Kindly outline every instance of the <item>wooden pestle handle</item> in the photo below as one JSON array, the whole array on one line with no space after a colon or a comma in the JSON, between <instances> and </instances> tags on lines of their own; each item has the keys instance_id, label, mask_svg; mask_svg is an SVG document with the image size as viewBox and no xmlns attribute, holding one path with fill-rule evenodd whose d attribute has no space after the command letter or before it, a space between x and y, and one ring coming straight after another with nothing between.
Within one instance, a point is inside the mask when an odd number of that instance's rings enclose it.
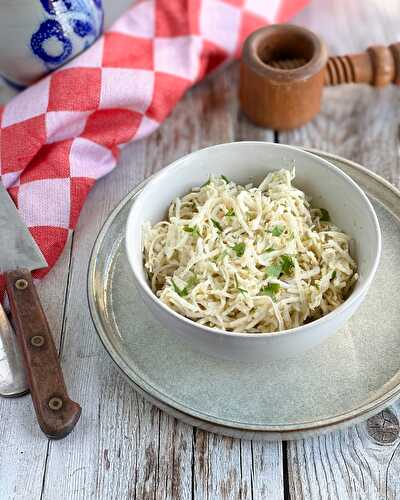
<instances>
[{"instance_id":1,"label":"wooden pestle handle","mask_svg":"<svg viewBox=\"0 0 400 500\"><path fill-rule=\"evenodd\" d=\"M43 310L30 273L28 270L19 269L5 274L7 291L17 335L25 363L28 381L35 410L39 424L42 430L49 438L56 439L63 438L71 432L79 419L81 411L80 406L69 398L60 365L56 348Z\"/></svg>"},{"instance_id":2,"label":"wooden pestle handle","mask_svg":"<svg viewBox=\"0 0 400 500\"><path fill-rule=\"evenodd\" d=\"M324 77L324 85L332 86L347 83L366 83L378 87L383 87L390 83L400 85L400 42L385 46L372 46L362 53L340 56L333 56L328 59Z\"/></svg>"}]
</instances>

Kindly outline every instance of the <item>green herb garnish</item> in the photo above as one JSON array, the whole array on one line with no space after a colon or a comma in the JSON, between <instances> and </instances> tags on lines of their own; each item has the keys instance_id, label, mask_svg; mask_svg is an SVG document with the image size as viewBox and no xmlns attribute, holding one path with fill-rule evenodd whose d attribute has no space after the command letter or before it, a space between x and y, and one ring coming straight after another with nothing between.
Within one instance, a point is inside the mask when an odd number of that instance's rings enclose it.
<instances>
[{"instance_id":1,"label":"green herb garnish","mask_svg":"<svg viewBox=\"0 0 400 500\"><path fill-rule=\"evenodd\" d=\"M213 224L218 230L218 231L222 232L223 230L223 229L220 223L214 219L211 219L211 220Z\"/></svg>"},{"instance_id":2,"label":"green herb garnish","mask_svg":"<svg viewBox=\"0 0 400 500\"><path fill-rule=\"evenodd\" d=\"M315 283L315 288L316 286L317 290L320 290L320 285L317 283Z\"/></svg>"},{"instance_id":3,"label":"green herb garnish","mask_svg":"<svg viewBox=\"0 0 400 500\"><path fill-rule=\"evenodd\" d=\"M231 217L235 216L235 212L234 212L233 208L229 208L225 215L227 217Z\"/></svg>"},{"instance_id":4,"label":"green herb garnish","mask_svg":"<svg viewBox=\"0 0 400 500\"><path fill-rule=\"evenodd\" d=\"M266 272L266 278L279 278L283 274L289 274L294 266L293 258L288 255L282 255L280 261L274 264L267 267Z\"/></svg>"},{"instance_id":5,"label":"green herb garnish","mask_svg":"<svg viewBox=\"0 0 400 500\"><path fill-rule=\"evenodd\" d=\"M200 236L199 230L198 229L196 225L192 227L185 225L183 228L184 231L190 233L194 236Z\"/></svg>"},{"instance_id":6,"label":"green herb garnish","mask_svg":"<svg viewBox=\"0 0 400 500\"><path fill-rule=\"evenodd\" d=\"M245 243L241 242L236 244L232 247L231 247L235 252L237 256L238 257L242 257L244 254L246 246Z\"/></svg>"},{"instance_id":7,"label":"green herb garnish","mask_svg":"<svg viewBox=\"0 0 400 500\"><path fill-rule=\"evenodd\" d=\"M274 249L273 247L272 247L268 247L261 253L269 253L275 250Z\"/></svg>"},{"instance_id":8,"label":"green herb garnish","mask_svg":"<svg viewBox=\"0 0 400 500\"><path fill-rule=\"evenodd\" d=\"M331 278L332 280L336 278L337 274L336 270L335 269L332 273Z\"/></svg>"},{"instance_id":9,"label":"green herb garnish","mask_svg":"<svg viewBox=\"0 0 400 500\"><path fill-rule=\"evenodd\" d=\"M226 176L222 175L221 176L221 177L228 185L230 181L228 180Z\"/></svg>"},{"instance_id":10,"label":"green herb garnish","mask_svg":"<svg viewBox=\"0 0 400 500\"><path fill-rule=\"evenodd\" d=\"M325 209L324 208L320 208L321 215L320 217L320 221L325 222L329 222L331 220L329 212Z\"/></svg>"},{"instance_id":11,"label":"green herb garnish","mask_svg":"<svg viewBox=\"0 0 400 500\"><path fill-rule=\"evenodd\" d=\"M285 226L275 226L272 230L271 232L273 236L278 237L282 235L282 234L285 230Z\"/></svg>"},{"instance_id":12,"label":"green herb garnish","mask_svg":"<svg viewBox=\"0 0 400 500\"><path fill-rule=\"evenodd\" d=\"M201 188L205 187L209 185L211 181L211 180L210 176L207 181L202 185L201 184Z\"/></svg>"},{"instance_id":13,"label":"green herb garnish","mask_svg":"<svg viewBox=\"0 0 400 500\"><path fill-rule=\"evenodd\" d=\"M187 287L185 287L182 289L179 288L174 281L174 280L171 279L172 284L175 292L181 297L184 297L188 295L188 291Z\"/></svg>"},{"instance_id":14,"label":"green herb garnish","mask_svg":"<svg viewBox=\"0 0 400 500\"><path fill-rule=\"evenodd\" d=\"M282 271L286 274L289 274L292 270L294 267L294 263L292 257L291 257L288 255L282 255L281 260Z\"/></svg>"},{"instance_id":15,"label":"green herb garnish","mask_svg":"<svg viewBox=\"0 0 400 500\"><path fill-rule=\"evenodd\" d=\"M282 265L280 264L273 264L275 265L271 265L266 268L266 277L269 278L279 278L282 272Z\"/></svg>"},{"instance_id":16,"label":"green herb garnish","mask_svg":"<svg viewBox=\"0 0 400 500\"><path fill-rule=\"evenodd\" d=\"M272 283L267 286L265 286L260 289L260 293L263 295L266 295L272 298L273 300L275 297L276 293L278 293L280 289L280 285L276 283Z\"/></svg>"}]
</instances>

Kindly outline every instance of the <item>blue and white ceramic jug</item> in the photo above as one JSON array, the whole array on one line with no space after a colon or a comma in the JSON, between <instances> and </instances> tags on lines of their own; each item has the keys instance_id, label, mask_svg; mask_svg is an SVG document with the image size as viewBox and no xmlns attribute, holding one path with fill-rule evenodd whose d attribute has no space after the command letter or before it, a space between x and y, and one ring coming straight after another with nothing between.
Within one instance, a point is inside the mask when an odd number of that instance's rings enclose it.
<instances>
[{"instance_id":1,"label":"blue and white ceramic jug","mask_svg":"<svg viewBox=\"0 0 400 500\"><path fill-rule=\"evenodd\" d=\"M25 86L35 81L48 72L53 70L67 61L92 44L101 33L103 28L103 15L102 0L0 0L0 73L7 81L17 86Z\"/></svg>"}]
</instances>

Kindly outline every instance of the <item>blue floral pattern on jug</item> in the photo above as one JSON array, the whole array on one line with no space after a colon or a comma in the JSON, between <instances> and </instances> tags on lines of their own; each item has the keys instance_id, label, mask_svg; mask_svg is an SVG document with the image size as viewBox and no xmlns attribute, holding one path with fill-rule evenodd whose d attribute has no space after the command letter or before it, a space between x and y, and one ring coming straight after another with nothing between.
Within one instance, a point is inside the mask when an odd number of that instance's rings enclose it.
<instances>
[{"instance_id":1,"label":"blue floral pattern on jug","mask_svg":"<svg viewBox=\"0 0 400 500\"><path fill-rule=\"evenodd\" d=\"M39 0L42 5L46 19L42 21L37 30L32 35L30 43L33 52L43 63L48 70L53 69L67 61L91 45L102 32L104 15L101 0Z\"/></svg>"}]
</instances>

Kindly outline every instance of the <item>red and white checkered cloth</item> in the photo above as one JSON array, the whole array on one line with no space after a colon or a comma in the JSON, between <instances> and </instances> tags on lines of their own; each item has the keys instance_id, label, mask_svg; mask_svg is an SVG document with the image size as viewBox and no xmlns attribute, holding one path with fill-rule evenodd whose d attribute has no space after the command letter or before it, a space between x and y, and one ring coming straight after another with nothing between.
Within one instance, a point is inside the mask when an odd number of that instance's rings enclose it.
<instances>
[{"instance_id":1,"label":"red and white checkered cloth","mask_svg":"<svg viewBox=\"0 0 400 500\"><path fill-rule=\"evenodd\" d=\"M81 55L15 97L0 112L0 177L15 202L21 215L44 254L51 269L64 248L69 230L74 228L86 196L97 179L105 175L115 167L121 146L131 141L141 139L155 130L166 117L187 89L224 61L239 54L242 42L249 33L262 25L286 21L310 0L143 0L135 4L92 46ZM36 277L42 277L48 270L36 272Z\"/></svg>"}]
</instances>

